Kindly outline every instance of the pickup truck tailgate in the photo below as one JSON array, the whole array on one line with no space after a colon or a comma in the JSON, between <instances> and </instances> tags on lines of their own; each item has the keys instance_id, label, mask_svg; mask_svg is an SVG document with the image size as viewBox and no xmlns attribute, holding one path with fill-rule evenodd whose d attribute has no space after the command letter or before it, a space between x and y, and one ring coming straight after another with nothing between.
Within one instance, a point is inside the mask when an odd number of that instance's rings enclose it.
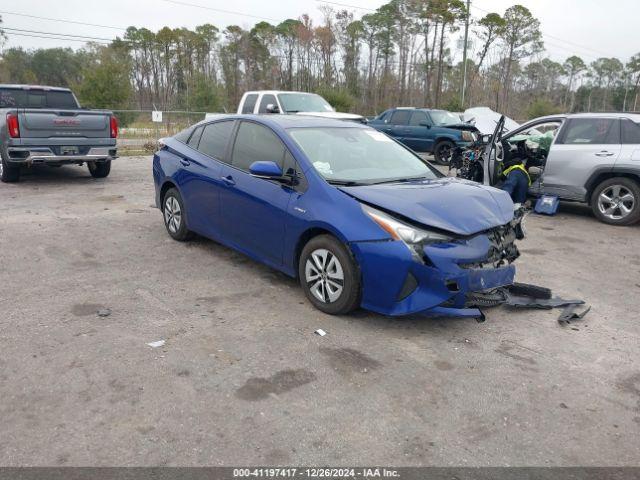
<instances>
[{"instance_id":1,"label":"pickup truck tailgate","mask_svg":"<svg viewBox=\"0 0 640 480\"><path fill-rule=\"evenodd\" d=\"M59 137L68 138L110 138L110 114L102 111L91 111L40 109L20 109L18 112L21 137L26 138L55 138Z\"/></svg>"}]
</instances>

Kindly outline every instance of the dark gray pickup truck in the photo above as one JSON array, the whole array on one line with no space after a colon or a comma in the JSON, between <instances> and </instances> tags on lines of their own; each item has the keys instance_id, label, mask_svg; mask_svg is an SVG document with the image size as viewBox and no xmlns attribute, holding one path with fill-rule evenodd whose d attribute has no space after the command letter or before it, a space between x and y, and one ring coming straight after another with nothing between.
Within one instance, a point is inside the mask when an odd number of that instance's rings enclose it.
<instances>
[{"instance_id":1,"label":"dark gray pickup truck","mask_svg":"<svg viewBox=\"0 0 640 480\"><path fill-rule=\"evenodd\" d=\"M117 158L116 138L118 133L118 124L113 112L82 109L73 93L68 89L64 88L24 85L0 85L0 179L4 182L15 182L19 180L21 167L42 164L53 166L87 163L89 171L93 177L103 178L109 175L112 160Z\"/></svg>"}]
</instances>

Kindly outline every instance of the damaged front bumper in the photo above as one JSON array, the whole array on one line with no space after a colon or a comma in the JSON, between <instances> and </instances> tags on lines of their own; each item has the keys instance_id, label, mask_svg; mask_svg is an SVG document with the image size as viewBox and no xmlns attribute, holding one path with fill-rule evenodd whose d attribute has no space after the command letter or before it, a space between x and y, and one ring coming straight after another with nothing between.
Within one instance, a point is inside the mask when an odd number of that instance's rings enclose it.
<instances>
[{"instance_id":1,"label":"damaged front bumper","mask_svg":"<svg viewBox=\"0 0 640 480\"><path fill-rule=\"evenodd\" d=\"M519 254L514 243L515 237L508 225L470 237L449 242L427 245L422 248L422 257L419 261L403 241L354 242L351 246L361 268L363 294L362 307L381 314L394 316L420 313L451 316L482 317L482 313L476 308L468 308L470 295L476 292L483 292L513 284L516 269L511 263Z\"/></svg>"}]
</instances>

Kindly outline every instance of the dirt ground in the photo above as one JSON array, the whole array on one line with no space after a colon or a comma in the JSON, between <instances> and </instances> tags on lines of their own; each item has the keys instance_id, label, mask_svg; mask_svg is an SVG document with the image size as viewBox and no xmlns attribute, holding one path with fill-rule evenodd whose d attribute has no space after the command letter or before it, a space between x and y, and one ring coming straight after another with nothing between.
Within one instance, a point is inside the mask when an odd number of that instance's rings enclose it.
<instances>
[{"instance_id":1,"label":"dirt ground","mask_svg":"<svg viewBox=\"0 0 640 480\"><path fill-rule=\"evenodd\" d=\"M117 159L109 179L93 180L84 167L40 168L17 184L0 185L0 465L227 465L250 464L325 465L510 465L639 465L640 457L640 227L614 228L597 222L586 207L564 204L556 217L531 216L518 265L518 280L550 286L558 296L584 298L593 308L586 318L564 327L557 323L558 311L488 309L486 322L414 316L397 320L361 311L347 317L331 317L311 308L294 280L204 238L183 244L171 241L154 206L150 156ZM151 348L147 343L165 339L163 347ZM313 333L320 327L329 333L324 338ZM110 309L110 316L97 316L99 309Z\"/></svg>"}]
</instances>

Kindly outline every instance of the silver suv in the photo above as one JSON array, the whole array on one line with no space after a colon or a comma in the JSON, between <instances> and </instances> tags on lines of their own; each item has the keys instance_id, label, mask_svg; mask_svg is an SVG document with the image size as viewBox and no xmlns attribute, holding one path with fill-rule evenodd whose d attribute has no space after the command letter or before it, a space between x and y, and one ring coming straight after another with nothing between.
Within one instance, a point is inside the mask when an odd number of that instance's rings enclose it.
<instances>
[{"instance_id":1,"label":"silver suv","mask_svg":"<svg viewBox=\"0 0 640 480\"><path fill-rule=\"evenodd\" d=\"M599 220L614 225L629 225L640 221L640 114L622 113L589 113L585 114L555 115L535 119L502 136L501 141L497 146L495 158L499 161L510 155L525 159L533 181L529 192L535 196L546 194L555 195L564 200L588 203Z\"/></svg>"}]
</instances>

